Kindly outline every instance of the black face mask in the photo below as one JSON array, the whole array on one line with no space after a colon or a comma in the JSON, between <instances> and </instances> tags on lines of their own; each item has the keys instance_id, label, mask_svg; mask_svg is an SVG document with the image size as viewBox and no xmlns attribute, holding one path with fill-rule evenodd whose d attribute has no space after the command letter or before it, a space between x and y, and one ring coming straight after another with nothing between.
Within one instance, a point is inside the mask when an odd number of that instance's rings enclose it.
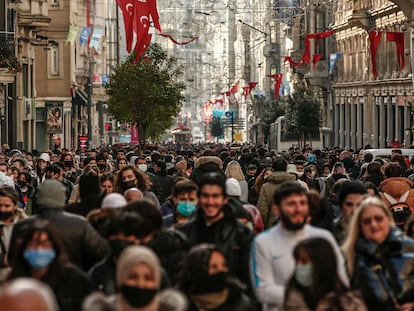
<instances>
[{"instance_id":1,"label":"black face mask","mask_svg":"<svg viewBox=\"0 0 414 311\"><path fill-rule=\"evenodd\" d=\"M10 212L0 212L0 220L3 221L4 221L10 218L14 213L14 211Z\"/></svg>"},{"instance_id":2,"label":"black face mask","mask_svg":"<svg viewBox=\"0 0 414 311\"><path fill-rule=\"evenodd\" d=\"M17 183L20 187L25 187L26 185L26 181L20 180L18 180Z\"/></svg>"},{"instance_id":3,"label":"black face mask","mask_svg":"<svg viewBox=\"0 0 414 311\"><path fill-rule=\"evenodd\" d=\"M199 286L200 293L215 293L223 291L227 286L227 282L226 281L228 277L228 272L220 272L215 274L209 275L202 279L202 285Z\"/></svg>"},{"instance_id":4,"label":"black face mask","mask_svg":"<svg viewBox=\"0 0 414 311\"><path fill-rule=\"evenodd\" d=\"M125 285L122 285L120 289L122 295L130 306L137 308L143 307L149 304L154 298L158 291L154 289L145 289L137 287L133 287Z\"/></svg>"},{"instance_id":5,"label":"black face mask","mask_svg":"<svg viewBox=\"0 0 414 311\"><path fill-rule=\"evenodd\" d=\"M106 168L106 164L97 164L97 165L100 170L104 170Z\"/></svg>"},{"instance_id":6,"label":"black face mask","mask_svg":"<svg viewBox=\"0 0 414 311\"><path fill-rule=\"evenodd\" d=\"M68 168L69 168L73 166L73 161L64 161L64 166Z\"/></svg>"},{"instance_id":7,"label":"black face mask","mask_svg":"<svg viewBox=\"0 0 414 311\"><path fill-rule=\"evenodd\" d=\"M125 240L109 240L109 243L111 254L112 257L117 259L126 247L135 244L131 241Z\"/></svg>"},{"instance_id":8,"label":"black face mask","mask_svg":"<svg viewBox=\"0 0 414 311\"><path fill-rule=\"evenodd\" d=\"M122 183L122 187L124 192L129 189L135 187L136 187L135 181L134 180L130 180L132 181L124 182Z\"/></svg>"}]
</instances>

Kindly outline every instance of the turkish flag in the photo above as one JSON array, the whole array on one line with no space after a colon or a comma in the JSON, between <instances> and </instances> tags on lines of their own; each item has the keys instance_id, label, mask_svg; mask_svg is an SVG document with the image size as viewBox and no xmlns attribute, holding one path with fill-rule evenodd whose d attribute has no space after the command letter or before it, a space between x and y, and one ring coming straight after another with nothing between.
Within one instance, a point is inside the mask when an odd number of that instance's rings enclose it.
<instances>
[{"instance_id":1,"label":"turkish flag","mask_svg":"<svg viewBox=\"0 0 414 311\"><path fill-rule=\"evenodd\" d=\"M316 40L315 45L315 49L317 49L319 42L320 39L324 39L330 36L335 32L332 31L327 31L329 32L324 32L312 34L309 34L305 36L305 49L304 54L303 54L301 63L305 64L309 64L310 60L310 39L314 39Z\"/></svg>"},{"instance_id":2,"label":"turkish flag","mask_svg":"<svg viewBox=\"0 0 414 311\"><path fill-rule=\"evenodd\" d=\"M315 68L317 63L319 62L323 55L324 54L314 54L313 57L312 61L313 65L313 68Z\"/></svg>"},{"instance_id":3,"label":"turkish flag","mask_svg":"<svg viewBox=\"0 0 414 311\"><path fill-rule=\"evenodd\" d=\"M249 95L250 91L250 89L248 85L247 87L243 87L243 96L246 97Z\"/></svg>"},{"instance_id":4,"label":"turkish flag","mask_svg":"<svg viewBox=\"0 0 414 311\"><path fill-rule=\"evenodd\" d=\"M396 44L397 52L397 59L401 70L405 67L404 52L404 33L402 32L387 32L386 35L388 41L397 43Z\"/></svg>"},{"instance_id":5,"label":"turkish flag","mask_svg":"<svg viewBox=\"0 0 414 311\"><path fill-rule=\"evenodd\" d=\"M158 14L156 0L148 0L148 6L150 15L151 15L154 26L160 32L162 32L161 27L159 21L159 16Z\"/></svg>"},{"instance_id":6,"label":"turkish flag","mask_svg":"<svg viewBox=\"0 0 414 311\"><path fill-rule=\"evenodd\" d=\"M248 83L249 89L250 92L253 88L255 88L258 83L259 82L250 82Z\"/></svg>"},{"instance_id":7,"label":"turkish flag","mask_svg":"<svg viewBox=\"0 0 414 311\"><path fill-rule=\"evenodd\" d=\"M152 36L151 34L148 34L149 30L150 23L149 18L149 8L146 2L136 1L134 7L134 17L135 23L133 24L135 32L137 36L136 44L134 50L136 53L136 57L135 62L137 62L140 56L144 54L150 43Z\"/></svg>"},{"instance_id":8,"label":"turkish flag","mask_svg":"<svg viewBox=\"0 0 414 311\"><path fill-rule=\"evenodd\" d=\"M376 56L378 47L381 40L382 33L381 31L371 30L369 33L369 37L371 48L371 57L372 69L374 77L376 78L378 73L377 74L376 61Z\"/></svg>"},{"instance_id":9,"label":"turkish flag","mask_svg":"<svg viewBox=\"0 0 414 311\"><path fill-rule=\"evenodd\" d=\"M132 0L116 0L117 3L121 10L123 14L125 32L126 44L126 48L129 54L131 52L132 48L133 35L134 13L134 1Z\"/></svg>"},{"instance_id":10,"label":"turkish flag","mask_svg":"<svg viewBox=\"0 0 414 311\"><path fill-rule=\"evenodd\" d=\"M231 93L237 93L238 87L240 80L238 80L235 85L233 85L229 91Z\"/></svg>"}]
</instances>

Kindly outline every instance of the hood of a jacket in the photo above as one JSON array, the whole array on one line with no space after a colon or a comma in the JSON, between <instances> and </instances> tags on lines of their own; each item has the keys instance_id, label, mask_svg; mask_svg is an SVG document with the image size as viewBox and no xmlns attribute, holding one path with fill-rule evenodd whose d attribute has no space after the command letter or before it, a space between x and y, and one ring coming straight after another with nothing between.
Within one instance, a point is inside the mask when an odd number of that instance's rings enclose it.
<instances>
[{"instance_id":1,"label":"hood of a jacket","mask_svg":"<svg viewBox=\"0 0 414 311\"><path fill-rule=\"evenodd\" d=\"M270 174L266 180L266 182L272 183L275 184L280 184L286 181L295 181L295 177L289 173L285 172L272 172L274 173Z\"/></svg>"},{"instance_id":2,"label":"hood of a jacket","mask_svg":"<svg viewBox=\"0 0 414 311\"><path fill-rule=\"evenodd\" d=\"M388 236L384 242L380 244L374 243L376 242L369 241L364 238L359 238L356 243L355 247L357 251L365 255L370 256L376 256L386 254L384 253L400 252L403 246L404 236L403 232L397 227L393 226L391 228Z\"/></svg>"},{"instance_id":3,"label":"hood of a jacket","mask_svg":"<svg viewBox=\"0 0 414 311\"><path fill-rule=\"evenodd\" d=\"M211 162L212 163L216 164L220 169L223 169L223 164L220 158L216 156L203 156L196 160L196 161L194 165L194 168L198 168L201 166Z\"/></svg>"},{"instance_id":4,"label":"hood of a jacket","mask_svg":"<svg viewBox=\"0 0 414 311\"><path fill-rule=\"evenodd\" d=\"M380 186L381 190L385 192L394 197L399 197L404 194L407 190L409 190L413 187L414 183L408 179L404 177L389 177L391 178L387 178L381 182Z\"/></svg>"}]
</instances>

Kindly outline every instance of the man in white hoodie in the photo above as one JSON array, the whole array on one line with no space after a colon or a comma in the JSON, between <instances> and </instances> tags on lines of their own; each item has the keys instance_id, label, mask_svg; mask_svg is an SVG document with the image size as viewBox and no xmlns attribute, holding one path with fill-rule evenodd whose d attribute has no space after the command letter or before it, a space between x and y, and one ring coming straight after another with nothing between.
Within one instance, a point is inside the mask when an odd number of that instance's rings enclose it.
<instances>
[{"instance_id":1,"label":"man in white hoodie","mask_svg":"<svg viewBox=\"0 0 414 311\"><path fill-rule=\"evenodd\" d=\"M252 282L258 301L263 304L263 311L270 311L282 310L285 293L285 286L287 282L291 277L293 273L295 265L293 254L293 250L297 243L304 239L312 237L322 237L329 241L333 246L338 259L338 274L345 285L349 284L345 269L344 260L336 243L331 233L325 230L308 225L309 209L306 191L301 185L295 182L286 182L275 191L274 196L274 203L272 207L275 214L279 216L279 223L272 228L258 235L252 243L250 265Z\"/></svg>"}]
</instances>

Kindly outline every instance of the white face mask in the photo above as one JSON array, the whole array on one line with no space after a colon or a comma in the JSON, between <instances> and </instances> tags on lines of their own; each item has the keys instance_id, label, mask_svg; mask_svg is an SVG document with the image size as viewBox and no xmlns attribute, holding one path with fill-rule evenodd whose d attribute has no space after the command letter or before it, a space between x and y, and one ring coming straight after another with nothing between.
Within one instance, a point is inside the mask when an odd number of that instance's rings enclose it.
<instances>
[{"instance_id":1,"label":"white face mask","mask_svg":"<svg viewBox=\"0 0 414 311\"><path fill-rule=\"evenodd\" d=\"M304 172L298 172L297 176L298 174L298 178L302 177L303 173Z\"/></svg>"},{"instance_id":2,"label":"white face mask","mask_svg":"<svg viewBox=\"0 0 414 311\"><path fill-rule=\"evenodd\" d=\"M312 179L315 178L316 173L314 172L316 171L312 171L311 174Z\"/></svg>"},{"instance_id":3,"label":"white face mask","mask_svg":"<svg viewBox=\"0 0 414 311\"><path fill-rule=\"evenodd\" d=\"M141 171L146 172L147 170L147 165L145 164L139 164L138 167Z\"/></svg>"}]
</instances>

